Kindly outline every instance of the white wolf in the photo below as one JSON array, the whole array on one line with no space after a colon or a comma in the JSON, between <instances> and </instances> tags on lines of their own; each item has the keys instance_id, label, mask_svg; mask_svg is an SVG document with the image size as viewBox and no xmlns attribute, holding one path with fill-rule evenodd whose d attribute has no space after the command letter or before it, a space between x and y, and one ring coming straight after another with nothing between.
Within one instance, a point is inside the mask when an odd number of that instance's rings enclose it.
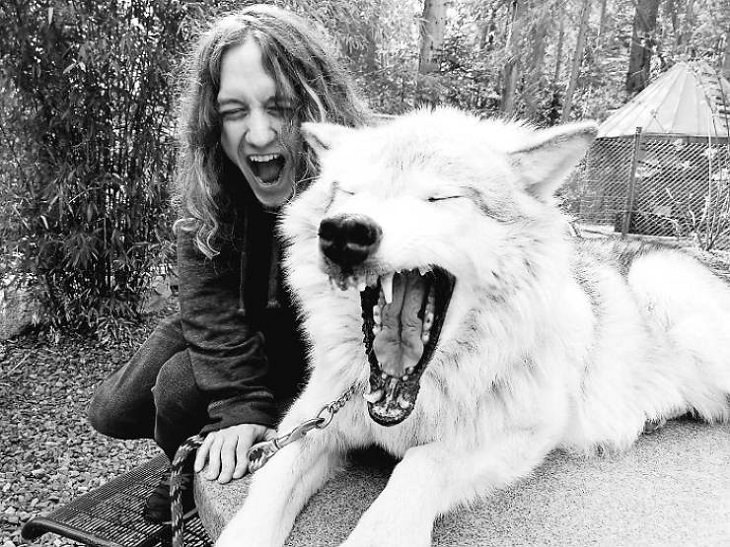
<instances>
[{"instance_id":1,"label":"white wolf","mask_svg":"<svg viewBox=\"0 0 730 547\"><path fill-rule=\"evenodd\" d=\"M433 521L439 515L528 475L550 451L559 447L582 451L629 448L647 424L690 412L710 422L730 418L730 288L698 263L676 251L655 246L579 241L567 236L566 219L554 205L552 195L595 137L594 124L576 124L540 131L505 122L483 121L453 110L419 111L378 127L354 130L325 124L306 125L307 142L320 152L322 176L288 209L283 227L291 244L286 262L290 284L297 295L311 345L311 379L279 427L282 433L317 414L321 407L354 385L357 391L327 427L283 448L253 478L248 498L219 538L218 545L282 546L302 506L333 472L348 449L376 444L401 458L386 487L346 539L345 546L430 546Z\"/></svg>"}]
</instances>

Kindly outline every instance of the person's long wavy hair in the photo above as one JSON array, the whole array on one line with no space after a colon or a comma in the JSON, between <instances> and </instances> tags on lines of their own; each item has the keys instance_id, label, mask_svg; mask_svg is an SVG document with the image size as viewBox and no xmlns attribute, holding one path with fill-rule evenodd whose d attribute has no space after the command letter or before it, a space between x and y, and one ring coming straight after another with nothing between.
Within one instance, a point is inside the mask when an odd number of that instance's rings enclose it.
<instances>
[{"instance_id":1,"label":"person's long wavy hair","mask_svg":"<svg viewBox=\"0 0 730 547\"><path fill-rule=\"evenodd\" d=\"M222 182L224 155L220 145L221 123L216 101L219 90L222 59L226 51L251 37L261 49L264 69L276 83L277 94L293 99L294 107L291 128L296 132L303 121L325 121L352 126L362 125L368 118L368 111L355 90L349 75L343 67L328 38L295 14L272 6L254 5L243 9L216 21L198 40L184 64L186 77L180 98L178 126L179 142L173 202L179 209L181 217L175 224L175 229L195 231L195 241L200 250L209 258L217 254L222 228L222 220L228 201ZM314 152L304 145L296 170L295 192L302 189L316 176L318 169Z\"/></svg>"}]
</instances>

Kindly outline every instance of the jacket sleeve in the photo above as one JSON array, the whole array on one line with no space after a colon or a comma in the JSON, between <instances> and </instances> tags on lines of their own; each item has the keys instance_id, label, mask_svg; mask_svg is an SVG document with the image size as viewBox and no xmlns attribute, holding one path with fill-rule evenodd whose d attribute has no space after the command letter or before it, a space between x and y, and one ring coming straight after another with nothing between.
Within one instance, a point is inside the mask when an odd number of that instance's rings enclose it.
<instances>
[{"instance_id":1,"label":"jacket sleeve","mask_svg":"<svg viewBox=\"0 0 730 547\"><path fill-rule=\"evenodd\" d=\"M245 315L241 300L242 277L240 253L229 244L214 259L209 259L194 245L194 233L179 229L177 241L178 270L180 291L179 296L183 334L187 342L195 381L198 387L209 399L208 411L210 423L202 429L203 433L242 423L249 423L274 426L276 413L273 395L263 382L268 366L262 334L252 329Z\"/></svg>"}]
</instances>

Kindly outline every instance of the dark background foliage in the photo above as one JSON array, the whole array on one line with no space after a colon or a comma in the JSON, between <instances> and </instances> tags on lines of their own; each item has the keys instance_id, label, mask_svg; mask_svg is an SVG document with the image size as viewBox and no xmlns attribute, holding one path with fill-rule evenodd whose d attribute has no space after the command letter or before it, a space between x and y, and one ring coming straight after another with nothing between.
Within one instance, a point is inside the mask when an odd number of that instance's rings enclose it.
<instances>
[{"instance_id":1,"label":"dark background foliage","mask_svg":"<svg viewBox=\"0 0 730 547\"><path fill-rule=\"evenodd\" d=\"M169 267L173 256L170 229L173 219L167 192L174 166L174 101L179 62L200 21L251 2L227 0L195 1L185 0L3 0L0 9L0 280L32 281L45 301L46 320L56 327L95 328L138 317L148 285ZM652 79L679 60L699 58L730 75L730 6L723 0L365 0L273 0L324 26L333 37L372 108L385 113L401 113L421 103L447 103L487 115L520 116L542 126L585 116L602 120Z\"/></svg>"},{"instance_id":2,"label":"dark background foliage","mask_svg":"<svg viewBox=\"0 0 730 547\"><path fill-rule=\"evenodd\" d=\"M6 267L19 267L40 282L49 318L56 326L85 327L110 318L133 318L138 314L140 299L152 275L164 268L170 249L170 217L167 186L173 168L173 89L169 76L187 38L185 22L191 9L185 3L165 0L154 2L136 0L103 2L12 2L0 11L2 66L2 197L6 213L0 225Z\"/></svg>"}]
</instances>

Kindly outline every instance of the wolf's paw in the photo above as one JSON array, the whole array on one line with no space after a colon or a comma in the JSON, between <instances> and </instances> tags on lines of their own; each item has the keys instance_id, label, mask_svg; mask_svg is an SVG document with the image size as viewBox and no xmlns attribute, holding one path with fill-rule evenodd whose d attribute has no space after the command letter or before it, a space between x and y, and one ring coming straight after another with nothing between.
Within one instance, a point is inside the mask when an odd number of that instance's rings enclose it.
<instances>
[{"instance_id":1,"label":"wolf's paw","mask_svg":"<svg viewBox=\"0 0 730 547\"><path fill-rule=\"evenodd\" d=\"M249 521L238 520L234 517L231 522L227 525L218 538L215 543L215 547L279 547L283 545L284 541L280 535L271 530L269 534L262 526L250 525Z\"/></svg>"},{"instance_id":2,"label":"wolf's paw","mask_svg":"<svg viewBox=\"0 0 730 547\"><path fill-rule=\"evenodd\" d=\"M403 518L405 515L396 516L391 513L381 518L370 509L360 520L356 527L341 547L431 547L431 538L432 522L417 522L413 519Z\"/></svg>"}]
</instances>

